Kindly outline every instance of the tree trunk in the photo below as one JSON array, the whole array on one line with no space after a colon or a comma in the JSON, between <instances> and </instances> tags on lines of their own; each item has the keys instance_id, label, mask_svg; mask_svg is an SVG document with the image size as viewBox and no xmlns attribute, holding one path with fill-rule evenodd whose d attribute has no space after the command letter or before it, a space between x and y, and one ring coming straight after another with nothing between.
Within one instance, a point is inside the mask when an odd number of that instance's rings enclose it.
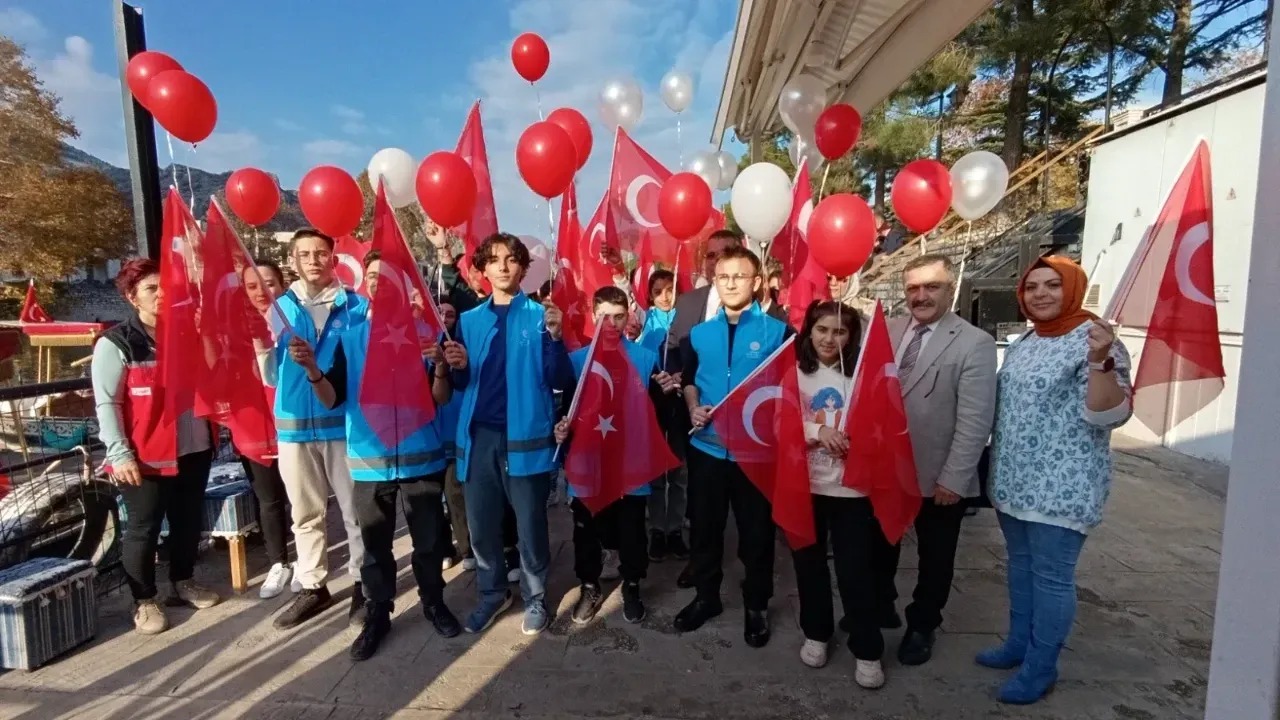
<instances>
[{"instance_id":1,"label":"tree trunk","mask_svg":"<svg viewBox=\"0 0 1280 720\"><path fill-rule=\"evenodd\" d=\"M1013 69L1006 109L1004 143L1001 155L1010 171L1014 170L1021 164L1024 150L1024 138L1032 72L1033 58L1026 48L1019 48L1014 56ZM1034 0L1017 0L1016 9L1017 27L1028 28L1034 23L1035 8Z\"/></svg>"},{"instance_id":2,"label":"tree trunk","mask_svg":"<svg viewBox=\"0 0 1280 720\"><path fill-rule=\"evenodd\" d=\"M887 168L882 164L877 164L874 175L874 209L883 216L885 213L885 194L887 179Z\"/></svg>"},{"instance_id":3,"label":"tree trunk","mask_svg":"<svg viewBox=\"0 0 1280 720\"><path fill-rule=\"evenodd\" d=\"M1168 51L1166 57L1166 77L1163 91L1162 102L1166 104L1175 102L1181 97L1183 80L1187 51L1192 39L1192 13L1194 0L1175 0L1174 20L1170 35Z\"/></svg>"}]
</instances>

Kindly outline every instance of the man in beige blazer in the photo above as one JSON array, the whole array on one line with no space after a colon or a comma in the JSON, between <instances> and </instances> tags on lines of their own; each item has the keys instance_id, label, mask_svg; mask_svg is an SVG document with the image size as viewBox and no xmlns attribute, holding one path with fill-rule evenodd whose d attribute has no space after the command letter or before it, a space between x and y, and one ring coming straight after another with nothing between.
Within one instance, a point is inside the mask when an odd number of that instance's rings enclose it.
<instances>
[{"instance_id":1,"label":"man in beige blazer","mask_svg":"<svg viewBox=\"0 0 1280 720\"><path fill-rule=\"evenodd\" d=\"M887 322L895 352L923 503L915 524L919 558L918 578L911 603L905 610L907 629L897 654L903 665L921 665L929 660L953 579L955 554L966 504L961 500L979 495L978 462L992 430L996 397L996 345L992 337L949 311L958 281L949 258L938 255L923 255L909 262L904 271L905 298L911 315ZM897 628L901 623L894 607L897 595L894 583L901 546L892 546L882 538L874 554L877 571L882 625Z\"/></svg>"}]
</instances>

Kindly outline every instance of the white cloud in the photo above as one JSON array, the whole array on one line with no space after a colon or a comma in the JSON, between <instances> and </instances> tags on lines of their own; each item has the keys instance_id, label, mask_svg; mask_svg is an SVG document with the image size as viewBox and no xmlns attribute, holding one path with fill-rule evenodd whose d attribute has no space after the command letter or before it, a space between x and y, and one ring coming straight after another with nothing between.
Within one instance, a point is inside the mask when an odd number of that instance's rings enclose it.
<instances>
[{"instance_id":1,"label":"white cloud","mask_svg":"<svg viewBox=\"0 0 1280 720\"><path fill-rule=\"evenodd\" d=\"M303 132L305 129L302 125L292 120L285 118L277 118L272 121L276 128L286 132L293 133Z\"/></svg>"},{"instance_id":2,"label":"white cloud","mask_svg":"<svg viewBox=\"0 0 1280 720\"><path fill-rule=\"evenodd\" d=\"M339 119L341 131L347 134L354 135L365 134L369 129L365 121L365 115L362 111L340 104L334 104L330 109L332 114Z\"/></svg>"},{"instance_id":3,"label":"white cloud","mask_svg":"<svg viewBox=\"0 0 1280 720\"><path fill-rule=\"evenodd\" d=\"M11 38L20 44L29 46L43 41L48 35L47 31L38 18L26 11L19 8L5 8L0 10L0 33Z\"/></svg>"},{"instance_id":4,"label":"white cloud","mask_svg":"<svg viewBox=\"0 0 1280 720\"><path fill-rule=\"evenodd\" d=\"M117 77L97 71L93 66L94 48L90 42L80 36L72 36L65 39L62 50L50 57L33 57L37 74L48 90L60 98L60 110L73 120L80 134L71 144L115 165L127 166L120 82Z\"/></svg>"},{"instance_id":5,"label":"white cloud","mask_svg":"<svg viewBox=\"0 0 1280 720\"><path fill-rule=\"evenodd\" d=\"M224 172L248 166L259 166L263 163L269 161L262 141L256 134L245 131L215 131L210 137L203 141L193 150L190 145L174 145L176 161L211 172ZM166 162L162 158L161 165Z\"/></svg>"},{"instance_id":6,"label":"white cloud","mask_svg":"<svg viewBox=\"0 0 1280 720\"><path fill-rule=\"evenodd\" d=\"M321 139L305 143L302 148L305 161L310 164L337 164L341 165L352 160L371 156L371 153L361 146L343 139Z\"/></svg>"},{"instance_id":7,"label":"white cloud","mask_svg":"<svg viewBox=\"0 0 1280 720\"><path fill-rule=\"evenodd\" d=\"M578 108L592 124L594 139L591 160L578 176L578 188L583 214L590 214L605 190L612 152L612 134L598 118L598 91L610 77L634 77L644 90L644 113L633 137L670 170L677 171L680 156L707 147L732 39L732 30L724 20L723 4L712 0L521 0L510 9L509 19L512 35L531 29L544 36L552 52L548 74L536 85L544 113L563 106ZM521 132L538 117L538 104L534 89L514 72L505 46L470 66L469 77L482 100L482 109L499 217L504 230L544 237L549 233L545 203L525 186L514 166L514 148ZM663 105L658 90L658 79L673 66L689 72L695 79L695 103L680 116L681 138L677 139L676 116ZM460 129L464 115L460 115L455 125Z\"/></svg>"}]
</instances>

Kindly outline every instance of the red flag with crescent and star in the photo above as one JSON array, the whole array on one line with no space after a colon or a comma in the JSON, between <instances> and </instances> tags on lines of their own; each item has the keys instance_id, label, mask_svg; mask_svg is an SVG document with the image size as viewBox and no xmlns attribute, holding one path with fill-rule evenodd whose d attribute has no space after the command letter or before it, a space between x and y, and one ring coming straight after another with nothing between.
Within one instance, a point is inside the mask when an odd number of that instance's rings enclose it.
<instances>
[{"instance_id":1,"label":"red flag with crescent and star","mask_svg":"<svg viewBox=\"0 0 1280 720\"><path fill-rule=\"evenodd\" d=\"M620 331L607 322L600 327L586 354L569 415L573 436L564 466L568 482L575 494L593 514L680 465L680 461L673 455L658 422L648 390L648 379L641 376L629 358Z\"/></svg>"},{"instance_id":2,"label":"red flag with crescent and star","mask_svg":"<svg viewBox=\"0 0 1280 720\"><path fill-rule=\"evenodd\" d=\"M370 243L362 242L349 235L345 235L335 239L335 274L344 288L353 291L362 291L364 279L364 258L370 250Z\"/></svg>"},{"instance_id":3,"label":"red flag with crescent and star","mask_svg":"<svg viewBox=\"0 0 1280 720\"><path fill-rule=\"evenodd\" d=\"M171 186L163 208L163 237L160 261L160 281L164 296L157 320L156 337L156 355L157 371L161 379L164 409L174 420L194 407L197 385L204 379L201 370L205 365L201 352L202 344L196 321L200 310L200 249L203 239L197 223L176 189Z\"/></svg>"},{"instance_id":4,"label":"red flag with crescent and star","mask_svg":"<svg viewBox=\"0 0 1280 720\"><path fill-rule=\"evenodd\" d=\"M54 322L52 318L40 305L37 297L34 285L34 279L30 279L23 304L20 311L19 318L19 323L49 323Z\"/></svg>"},{"instance_id":5,"label":"red flag with crescent and star","mask_svg":"<svg viewBox=\"0 0 1280 720\"><path fill-rule=\"evenodd\" d=\"M907 418L892 345L882 307L878 304L868 328L854 375L850 408L844 419L842 431L852 427L855 431L849 435L849 450L845 460L843 485L861 493L870 499L875 514L887 539L895 545L913 523L922 503Z\"/></svg>"},{"instance_id":6,"label":"red flag with crescent and star","mask_svg":"<svg viewBox=\"0 0 1280 720\"><path fill-rule=\"evenodd\" d=\"M231 430L233 444L240 453L262 464L269 464L277 452L273 413L268 405L256 357L254 337L270 342L266 319L253 305L245 288L244 273L257 273L256 267L241 254L240 243L217 204L211 201L206 217L206 231L200 248L201 272L200 288L201 306L199 327L204 363L195 394L195 412Z\"/></svg>"},{"instance_id":7,"label":"red flag with crescent and star","mask_svg":"<svg viewBox=\"0 0 1280 720\"><path fill-rule=\"evenodd\" d=\"M471 108L455 151L471 166L476 183L476 197L471 219L451 229L463 240L465 252L458 269L464 279L468 277L473 253L482 241L499 230L496 214L496 207L480 110L480 103L478 99ZM488 280L485 280L485 291L489 292Z\"/></svg>"},{"instance_id":8,"label":"red flag with crescent and star","mask_svg":"<svg viewBox=\"0 0 1280 720\"><path fill-rule=\"evenodd\" d=\"M585 329L591 310L590 298L583 293L579 283L580 251L582 231L578 210L575 185L571 183L561 198L560 220L557 230L554 264L555 276L552 282L551 300L564 314L562 337L569 350L577 350L589 342Z\"/></svg>"},{"instance_id":9,"label":"red flag with crescent and star","mask_svg":"<svg viewBox=\"0 0 1280 720\"><path fill-rule=\"evenodd\" d=\"M715 431L746 476L772 504L772 516L776 525L783 530L791 547L798 549L814 544L816 537L807 463L807 448L801 411L795 340L793 335L714 408L712 423Z\"/></svg>"},{"instance_id":10,"label":"red flag with crescent and star","mask_svg":"<svg viewBox=\"0 0 1280 720\"><path fill-rule=\"evenodd\" d=\"M783 289L781 303L789 307L789 321L794 328L801 328L809 305L815 300L832 300L826 271L809 255L806 235L802 229L806 220L805 216L813 210L811 185L807 161L802 160L793 185L793 197L792 212L789 220L770 247L770 254L782 265L781 282Z\"/></svg>"},{"instance_id":11,"label":"red flag with crescent and star","mask_svg":"<svg viewBox=\"0 0 1280 720\"><path fill-rule=\"evenodd\" d=\"M387 447L393 448L434 419L436 410L431 393L431 381L422 356L422 344L437 342L443 331L444 325L385 196L385 189L380 184L374 205L372 250L379 252L378 282L372 299L365 364L359 388L358 403L367 423Z\"/></svg>"},{"instance_id":12,"label":"red flag with crescent and star","mask_svg":"<svg viewBox=\"0 0 1280 720\"><path fill-rule=\"evenodd\" d=\"M1143 424L1160 436L1215 400L1226 385L1217 313L1213 260L1213 207L1210 154L1207 144L1201 139L1133 257L1106 312L1106 318L1121 325L1147 328L1134 382L1134 413Z\"/></svg>"}]
</instances>

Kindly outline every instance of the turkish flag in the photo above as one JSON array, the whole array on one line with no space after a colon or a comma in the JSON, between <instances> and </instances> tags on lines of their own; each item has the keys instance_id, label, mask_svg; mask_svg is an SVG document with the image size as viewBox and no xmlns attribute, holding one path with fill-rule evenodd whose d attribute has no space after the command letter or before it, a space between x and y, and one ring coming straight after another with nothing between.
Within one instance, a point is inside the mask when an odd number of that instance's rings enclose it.
<instances>
[{"instance_id":1,"label":"turkish flag","mask_svg":"<svg viewBox=\"0 0 1280 720\"><path fill-rule=\"evenodd\" d=\"M674 270L676 278L676 293L690 292L698 286L697 281L701 275L703 255L705 251L705 246L694 240L680 243Z\"/></svg>"},{"instance_id":2,"label":"turkish flag","mask_svg":"<svg viewBox=\"0 0 1280 720\"><path fill-rule=\"evenodd\" d=\"M577 274L580 263L579 257L582 232L577 205L576 190L572 182L561 198L560 218L555 247L555 260L551 294L552 301L564 314L563 339L569 350L578 350L590 340L585 331L587 320L591 313L590 298L585 296L581 289Z\"/></svg>"},{"instance_id":3,"label":"turkish flag","mask_svg":"<svg viewBox=\"0 0 1280 720\"><path fill-rule=\"evenodd\" d=\"M29 283L21 310L19 316L19 323L50 323L54 321L49 314L40 306L34 286L33 278Z\"/></svg>"},{"instance_id":4,"label":"turkish flag","mask_svg":"<svg viewBox=\"0 0 1280 720\"><path fill-rule=\"evenodd\" d=\"M454 232L462 238L464 243L466 265L459 268L464 274L475 250L484 239L498 232L494 196L480 111L480 101L476 100L470 110L455 152L469 163L475 177L477 193L471 219L454 228Z\"/></svg>"},{"instance_id":5,"label":"turkish flag","mask_svg":"<svg viewBox=\"0 0 1280 720\"><path fill-rule=\"evenodd\" d=\"M364 258L370 250L369 243L362 242L349 235L344 235L335 240L335 274L344 288L353 291L362 291L364 279Z\"/></svg>"},{"instance_id":6,"label":"turkish flag","mask_svg":"<svg viewBox=\"0 0 1280 720\"><path fill-rule=\"evenodd\" d=\"M810 176L806 161L802 160L793 187L793 200L791 217L770 247L770 253L782 266L781 284L784 288L785 296L781 302L789 307L789 320L791 325L799 330L803 325L804 317L810 304L816 300L832 300L826 272L810 257L802 220L813 209Z\"/></svg>"},{"instance_id":7,"label":"turkish flag","mask_svg":"<svg viewBox=\"0 0 1280 720\"><path fill-rule=\"evenodd\" d=\"M160 280L164 295L157 321L156 363L163 388L163 408L173 420L194 407L197 385L204 380L201 336L197 327L197 319L200 309L200 248L203 241L198 225L175 188L171 187L163 209L163 240L161 244Z\"/></svg>"},{"instance_id":8,"label":"turkish flag","mask_svg":"<svg viewBox=\"0 0 1280 720\"><path fill-rule=\"evenodd\" d=\"M634 275L633 290L633 296L636 303L642 311L647 312L650 306L648 289L651 276L658 268L653 256L650 243L642 242Z\"/></svg>"},{"instance_id":9,"label":"turkish flag","mask_svg":"<svg viewBox=\"0 0 1280 720\"><path fill-rule=\"evenodd\" d=\"M798 382L795 340L793 335L731 392L713 411L713 426L742 471L771 503L773 520L786 534L789 545L795 550L817 542L807 466L807 444L804 433Z\"/></svg>"},{"instance_id":10,"label":"turkish flag","mask_svg":"<svg viewBox=\"0 0 1280 720\"><path fill-rule=\"evenodd\" d=\"M1201 141L1171 190L1163 206L1132 259L1106 312L1106 318L1119 324L1148 328L1134 381L1134 414L1157 435L1162 435L1212 402L1223 391L1225 378L1214 289L1213 248L1213 209L1210 154L1206 142ZM1175 388L1176 383L1190 384Z\"/></svg>"},{"instance_id":11,"label":"turkish flag","mask_svg":"<svg viewBox=\"0 0 1280 720\"><path fill-rule=\"evenodd\" d=\"M378 280L372 301L368 342L358 402L365 419L384 445L392 449L434 419L436 410L431 393L431 381L422 357L422 343L435 343L443 332L444 325L395 218L394 211L386 200L384 187L380 184L374 206L372 250L380 252Z\"/></svg>"},{"instance_id":12,"label":"turkish flag","mask_svg":"<svg viewBox=\"0 0 1280 720\"><path fill-rule=\"evenodd\" d=\"M195 413L230 429L233 443L240 454L263 464L269 464L276 453L276 440L273 415L264 392L253 340L256 335L269 343L266 319L252 304L244 285L245 272L257 273L256 268L241 251L241 244L216 202L211 202L206 217L206 230L200 253L202 270L200 284L201 309L199 327L205 364L195 395Z\"/></svg>"},{"instance_id":13,"label":"turkish flag","mask_svg":"<svg viewBox=\"0 0 1280 720\"><path fill-rule=\"evenodd\" d=\"M680 465L679 460L671 453L648 393L648 378L642 377L629 358L620 332L611 324L604 324L597 332L586 355L569 415L573 439L565 461L566 477L575 494L593 514Z\"/></svg>"},{"instance_id":14,"label":"turkish flag","mask_svg":"<svg viewBox=\"0 0 1280 720\"><path fill-rule=\"evenodd\" d=\"M844 419L843 429L852 428L842 484L870 498L876 516L887 539L895 545L915 520L922 503L907 419L894 354L882 307L878 304L867 331L855 372L850 408Z\"/></svg>"},{"instance_id":15,"label":"turkish flag","mask_svg":"<svg viewBox=\"0 0 1280 720\"><path fill-rule=\"evenodd\" d=\"M616 221L616 214L605 196L601 200L586 227L580 243L576 276L586 309L583 325L583 339L592 338L595 332L595 319L592 309L594 293L600 288L614 285L614 265L605 258L614 255L619 251L620 243Z\"/></svg>"}]
</instances>

